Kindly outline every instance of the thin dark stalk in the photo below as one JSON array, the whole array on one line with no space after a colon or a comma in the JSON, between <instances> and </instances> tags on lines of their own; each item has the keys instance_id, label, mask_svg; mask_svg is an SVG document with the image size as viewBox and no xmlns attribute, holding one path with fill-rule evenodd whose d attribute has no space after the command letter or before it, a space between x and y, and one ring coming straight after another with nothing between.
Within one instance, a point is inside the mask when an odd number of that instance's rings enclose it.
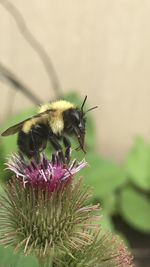
<instances>
[{"instance_id":1,"label":"thin dark stalk","mask_svg":"<svg viewBox=\"0 0 150 267\"><path fill-rule=\"evenodd\" d=\"M32 90L22 83L18 78L18 77L15 76L14 73L13 73L5 66L0 62L0 77L1 81L5 81L11 84L15 90L21 91L22 93L37 105L39 105L41 102L41 100L32 93Z\"/></svg>"},{"instance_id":2,"label":"thin dark stalk","mask_svg":"<svg viewBox=\"0 0 150 267\"><path fill-rule=\"evenodd\" d=\"M133 255L137 258L135 259L146 258L150 258L150 248L134 248L136 249L132 249L132 251Z\"/></svg>"},{"instance_id":3,"label":"thin dark stalk","mask_svg":"<svg viewBox=\"0 0 150 267\"><path fill-rule=\"evenodd\" d=\"M48 76L52 85L52 87L56 96L57 97L58 97L62 94L61 89L60 82L58 78L58 76L50 58L43 46L41 44L34 36L27 26L25 21L22 15L15 5L11 2L7 0L0 0L0 4L9 12L15 21L17 25L19 30L22 35L34 50L38 55L42 61L45 68L48 74Z\"/></svg>"}]
</instances>

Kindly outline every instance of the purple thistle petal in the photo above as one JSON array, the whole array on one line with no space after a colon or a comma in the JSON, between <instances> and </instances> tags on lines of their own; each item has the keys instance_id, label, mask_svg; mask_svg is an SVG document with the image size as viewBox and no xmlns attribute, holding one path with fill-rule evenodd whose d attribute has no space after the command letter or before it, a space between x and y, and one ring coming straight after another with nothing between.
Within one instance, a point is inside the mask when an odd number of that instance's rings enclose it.
<instances>
[{"instance_id":1,"label":"purple thistle petal","mask_svg":"<svg viewBox=\"0 0 150 267\"><path fill-rule=\"evenodd\" d=\"M74 160L69 164L68 165L61 163L57 154L53 155L53 159L51 161L47 159L43 154L43 156L40 163L37 163L34 161L29 162L17 154L13 154L11 158L6 165L7 165L8 169L9 169L15 173L18 178L22 178L23 183L24 187L28 184L32 185L34 187L41 187L41 189L48 188L49 192L53 192L57 186L58 185L63 182L70 180L71 177L87 165L86 161L82 160L81 162L76 162L78 161Z\"/></svg>"}]
</instances>

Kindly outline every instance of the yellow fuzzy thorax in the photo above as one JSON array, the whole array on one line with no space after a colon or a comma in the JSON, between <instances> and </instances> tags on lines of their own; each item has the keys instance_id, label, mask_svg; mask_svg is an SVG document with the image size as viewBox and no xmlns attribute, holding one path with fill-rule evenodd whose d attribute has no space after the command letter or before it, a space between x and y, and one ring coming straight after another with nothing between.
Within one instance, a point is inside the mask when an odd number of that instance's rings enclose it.
<instances>
[{"instance_id":1,"label":"yellow fuzzy thorax","mask_svg":"<svg viewBox=\"0 0 150 267\"><path fill-rule=\"evenodd\" d=\"M38 113L42 113L48 110L53 110L45 114L40 114L42 115L34 119L34 117L24 123L22 130L26 133L28 133L33 125L35 125L41 123L45 124L49 124L50 128L51 128L53 133L55 134L59 134L63 131L64 127L64 123L62 113L64 113L62 112L71 108L75 108L74 104L64 100L61 100L57 101L45 104L41 106Z\"/></svg>"},{"instance_id":2,"label":"yellow fuzzy thorax","mask_svg":"<svg viewBox=\"0 0 150 267\"><path fill-rule=\"evenodd\" d=\"M47 121L47 114L40 117L36 118L34 118L34 117L29 120L26 121L23 125L22 130L24 133L28 133L33 125L35 125L41 123L45 124Z\"/></svg>"},{"instance_id":3,"label":"yellow fuzzy thorax","mask_svg":"<svg viewBox=\"0 0 150 267\"><path fill-rule=\"evenodd\" d=\"M75 106L71 103L67 101L63 100L58 100L60 101L57 101L49 103L42 105L39 111L39 113L44 112L47 110L56 110L53 112L49 112L48 118L48 122L51 129L54 134L59 134L63 131L64 127L64 122L63 117L62 115L63 111L67 110L71 108L75 108Z\"/></svg>"},{"instance_id":4,"label":"yellow fuzzy thorax","mask_svg":"<svg viewBox=\"0 0 150 267\"><path fill-rule=\"evenodd\" d=\"M49 109L54 109L58 110L62 112L70 108L75 108L74 104L71 103L65 100L58 100L60 101L50 102L52 103L47 103L41 106L39 110L39 113L44 112Z\"/></svg>"}]
</instances>

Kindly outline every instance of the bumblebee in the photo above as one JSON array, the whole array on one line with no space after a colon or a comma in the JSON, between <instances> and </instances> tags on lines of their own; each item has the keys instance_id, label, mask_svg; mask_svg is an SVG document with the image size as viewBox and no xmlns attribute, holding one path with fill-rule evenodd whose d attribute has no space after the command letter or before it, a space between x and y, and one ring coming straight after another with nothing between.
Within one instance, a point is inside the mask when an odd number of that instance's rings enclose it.
<instances>
[{"instance_id":1,"label":"bumblebee","mask_svg":"<svg viewBox=\"0 0 150 267\"><path fill-rule=\"evenodd\" d=\"M22 121L22 122L12 126L6 130L0 135L7 136L12 135L18 133L17 143L20 152L25 155L29 158L34 158L38 162L40 158L40 154L46 147L48 142L50 142L55 151L59 151L62 161L69 160L71 144L68 137L73 135L77 138L79 145L78 149L82 149L85 153L84 145L85 133L85 126L86 122L85 113L83 109L85 103L88 96L86 96L82 104L81 108L76 107L74 104L64 100L61 100L45 104L40 107L38 114ZM62 140L65 148L65 156L63 153L62 147L59 142ZM94 109L92 108L87 111Z\"/></svg>"}]
</instances>

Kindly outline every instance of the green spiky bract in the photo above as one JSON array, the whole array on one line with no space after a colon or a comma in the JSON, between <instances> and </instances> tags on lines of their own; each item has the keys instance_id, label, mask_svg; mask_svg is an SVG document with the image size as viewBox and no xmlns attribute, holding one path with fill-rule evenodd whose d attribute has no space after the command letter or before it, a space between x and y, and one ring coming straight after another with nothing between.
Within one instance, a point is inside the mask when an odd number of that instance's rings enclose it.
<instances>
[{"instance_id":1,"label":"green spiky bract","mask_svg":"<svg viewBox=\"0 0 150 267\"><path fill-rule=\"evenodd\" d=\"M30 186L23 187L22 182L15 177L10 181L5 190L5 196L2 196L0 202L1 206L0 213L0 244L7 246L9 245L13 246L15 252L21 250L26 255L32 253L42 260L43 258L47 258L67 254L73 257L72 252L75 249L80 249L87 244L91 244L93 237L89 230L96 226L91 223L91 221L94 217L93 213L97 210L98 205L86 205L89 195L88 190L80 190L80 184L81 180L73 184L71 180L61 185L52 193L47 190L42 190L39 188L34 188Z\"/></svg>"},{"instance_id":2,"label":"green spiky bract","mask_svg":"<svg viewBox=\"0 0 150 267\"><path fill-rule=\"evenodd\" d=\"M72 253L74 257L73 259L69 254L67 254L62 257L55 257L53 267L133 267L132 262L132 258L130 254L125 247L123 243L117 236L113 236L109 233L101 235L100 232L93 231L93 242L91 242L91 244L85 246L84 244L81 249L82 250L74 249L73 249Z\"/></svg>"}]
</instances>

